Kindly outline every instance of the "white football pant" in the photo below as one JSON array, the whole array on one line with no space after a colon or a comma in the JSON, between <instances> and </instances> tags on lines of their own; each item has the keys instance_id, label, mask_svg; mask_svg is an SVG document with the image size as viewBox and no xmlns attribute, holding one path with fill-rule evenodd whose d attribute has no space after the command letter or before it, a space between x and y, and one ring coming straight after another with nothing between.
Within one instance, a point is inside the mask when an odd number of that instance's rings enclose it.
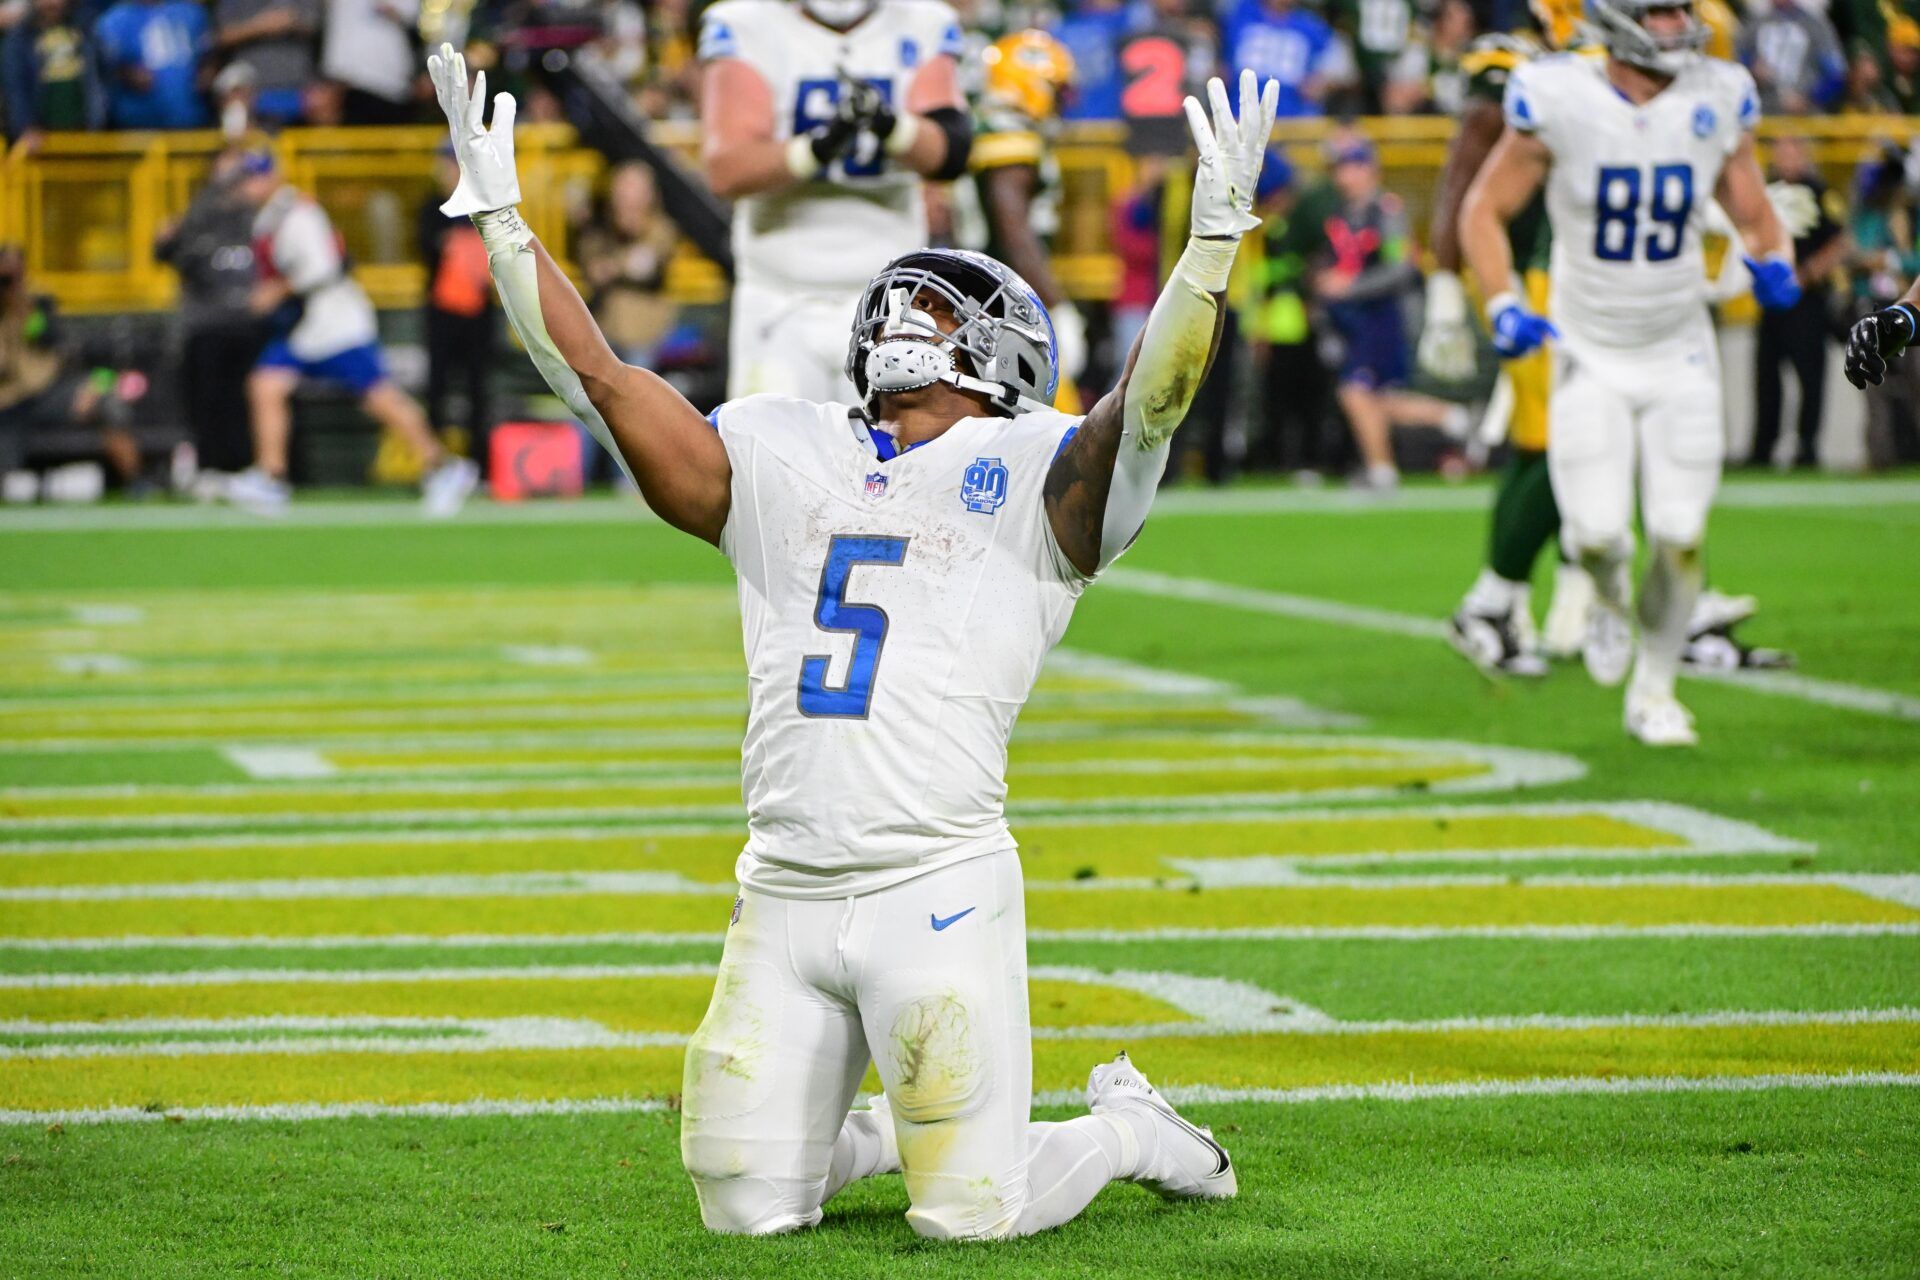
<instances>
[{"instance_id":1,"label":"white football pant","mask_svg":"<svg viewBox=\"0 0 1920 1280\"><path fill-rule=\"evenodd\" d=\"M1042 1230L1070 1219L1110 1180L1127 1172L1113 1118L1088 1115L1058 1124L1030 1124L1031 1075L1022 882L1017 854L1009 851L968 860L868 895L838 900L798 900L745 891L728 936L710 1008L688 1047L683 1090L682 1155L710 1230L761 1235L819 1223L838 1138L869 1060L876 1063L889 1101L916 1233L939 1238L994 1238Z\"/></svg>"},{"instance_id":2,"label":"white football pant","mask_svg":"<svg viewBox=\"0 0 1920 1280\"><path fill-rule=\"evenodd\" d=\"M1548 458L1552 489L1561 514L1564 546L1577 557L1601 554L1622 559L1631 554L1637 477L1642 520L1648 538L1687 549L1701 544L1724 457L1722 396L1717 348L1711 326L1703 320L1696 332L1681 340L1632 351L1593 346L1565 338L1558 340L1550 405Z\"/></svg>"},{"instance_id":3,"label":"white football pant","mask_svg":"<svg viewBox=\"0 0 1920 1280\"><path fill-rule=\"evenodd\" d=\"M800 293L739 280L732 291L727 398L731 400L754 394L771 393L822 403L858 404L854 388L844 374L844 365L862 290L844 294Z\"/></svg>"}]
</instances>

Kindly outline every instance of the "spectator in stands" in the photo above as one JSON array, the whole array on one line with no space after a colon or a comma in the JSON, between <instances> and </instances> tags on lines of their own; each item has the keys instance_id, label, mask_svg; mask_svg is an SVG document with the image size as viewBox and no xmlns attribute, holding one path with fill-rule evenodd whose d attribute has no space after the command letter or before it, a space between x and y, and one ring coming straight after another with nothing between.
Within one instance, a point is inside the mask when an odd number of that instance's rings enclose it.
<instances>
[{"instance_id":1,"label":"spectator in stands","mask_svg":"<svg viewBox=\"0 0 1920 1280\"><path fill-rule=\"evenodd\" d=\"M91 129L101 124L103 109L88 32L73 17L71 0L35 0L30 13L8 31L0 55L0 80L4 80L7 139L31 151L46 132Z\"/></svg>"},{"instance_id":2,"label":"spectator in stands","mask_svg":"<svg viewBox=\"0 0 1920 1280\"><path fill-rule=\"evenodd\" d=\"M1338 198L1324 182L1299 193L1284 151L1272 149L1260 175L1256 207L1264 222L1261 258L1247 300L1246 323L1255 366L1256 420L1249 424L1248 466L1292 471L1304 484L1317 481L1325 469L1322 442L1329 385L1309 307L1306 275L1309 262L1317 260L1326 248L1322 221Z\"/></svg>"},{"instance_id":3,"label":"spectator in stands","mask_svg":"<svg viewBox=\"0 0 1920 1280\"><path fill-rule=\"evenodd\" d=\"M160 233L155 255L178 273L181 288L177 312L182 328L181 391L200 469L233 474L246 467L253 454L245 383L265 339L262 325L248 305L256 277L252 243L253 210L235 189L241 152L230 150L217 159L210 180L196 193L184 215Z\"/></svg>"},{"instance_id":4,"label":"spectator in stands","mask_svg":"<svg viewBox=\"0 0 1920 1280\"><path fill-rule=\"evenodd\" d=\"M1466 0L1442 0L1434 16L1426 47L1429 99L1426 109L1446 116L1458 116L1465 104L1469 78L1461 69L1461 60L1476 36L1473 10Z\"/></svg>"},{"instance_id":5,"label":"spectator in stands","mask_svg":"<svg viewBox=\"0 0 1920 1280\"><path fill-rule=\"evenodd\" d=\"M1113 120L1122 118L1123 79L1116 55L1119 47L1134 25L1121 0L1078 0L1050 31L1072 54L1075 70L1075 92L1062 107L1063 120Z\"/></svg>"},{"instance_id":6,"label":"spectator in stands","mask_svg":"<svg viewBox=\"0 0 1920 1280\"><path fill-rule=\"evenodd\" d=\"M418 247L428 280L425 328L428 359L428 378L425 407L430 424L445 434L454 422L449 400L457 385L465 398L467 451L475 459L485 459L492 422L489 389L498 313L494 301L486 248L468 216L448 217L440 209L459 181L459 169L450 144L444 144L435 161L436 192L422 202L417 219Z\"/></svg>"},{"instance_id":7,"label":"spectator in stands","mask_svg":"<svg viewBox=\"0 0 1920 1280\"><path fill-rule=\"evenodd\" d=\"M1800 115L1824 110L1836 103L1846 86L1847 65L1836 33L1825 15L1801 6L1796 0L1774 0L1771 9L1753 18L1741 31L1736 46L1738 59L1751 70L1759 89L1765 114Z\"/></svg>"},{"instance_id":8,"label":"spectator in stands","mask_svg":"<svg viewBox=\"0 0 1920 1280\"><path fill-rule=\"evenodd\" d=\"M1434 426L1463 439L1471 423L1465 408L1430 396L1412 394L1402 389L1411 372L1403 309L1408 294L1420 286L1420 271L1411 256L1407 214L1398 196L1382 191L1380 169L1372 145L1356 135L1348 134L1333 143L1331 159L1332 180L1340 204L1325 221L1326 249L1313 284L1343 347L1337 394L1365 466L1355 484L1378 491L1391 491L1399 481L1390 438L1393 426Z\"/></svg>"},{"instance_id":9,"label":"spectator in stands","mask_svg":"<svg viewBox=\"0 0 1920 1280\"><path fill-rule=\"evenodd\" d=\"M1107 370L1114 376L1088 381L1082 392L1090 394L1095 385L1111 385L1143 328L1161 285L1163 196L1167 159L1149 155L1137 162L1133 186L1113 200L1109 237L1121 269L1120 286L1111 303L1112 348Z\"/></svg>"},{"instance_id":10,"label":"spectator in stands","mask_svg":"<svg viewBox=\"0 0 1920 1280\"><path fill-rule=\"evenodd\" d=\"M1418 110L1429 96L1429 64L1412 0L1335 0L1334 9L1339 30L1352 47L1357 75L1357 105L1361 114L1408 114Z\"/></svg>"},{"instance_id":11,"label":"spectator in stands","mask_svg":"<svg viewBox=\"0 0 1920 1280\"><path fill-rule=\"evenodd\" d=\"M578 261L589 286L590 308L613 349L628 363L651 367L656 346L672 325L676 308L665 292L666 271L677 244L677 230L660 208L652 172L641 162L629 161L613 170L606 197L578 239Z\"/></svg>"},{"instance_id":12,"label":"spectator in stands","mask_svg":"<svg viewBox=\"0 0 1920 1280\"><path fill-rule=\"evenodd\" d=\"M210 38L206 10L193 0L118 0L99 17L93 34L107 101L107 124L114 129L200 129L210 122L209 110L198 88L199 67Z\"/></svg>"},{"instance_id":13,"label":"spectator in stands","mask_svg":"<svg viewBox=\"0 0 1920 1280\"><path fill-rule=\"evenodd\" d=\"M1763 467L1771 462L1782 426L1782 361L1792 364L1800 391L1797 446L1792 465L1806 467L1817 466L1827 359L1834 321L1831 279L1847 252L1844 203L1821 179L1805 140L1783 135L1773 140L1770 198L1794 241L1794 257L1803 295L1791 308L1763 311L1759 323L1756 375L1756 420L1748 464Z\"/></svg>"},{"instance_id":14,"label":"spectator in stands","mask_svg":"<svg viewBox=\"0 0 1920 1280\"><path fill-rule=\"evenodd\" d=\"M1279 83L1278 119L1324 115L1328 93L1352 80L1351 57L1331 27L1317 15L1298 7L1295 0L1240 0L1226 23L1226 60L1234 76L1249 67L1264 81L1270 78Z\"/></svg>"},{"instance_id":15,"label":"spectator in stands","mask_svg":"<svg viewBox=\"0 0 1920 1280\"><path fill-rule=\"evenodd\" d=\"M415 116L416 87L422 65L415 46L414 29L419 17L420 0L327 0L321 60L321 73L343 89L340 111L343 122L350 125L408 124Z\"/></svg>"},{"instance_id":16,"label":"spectator in stands","mask_svg":"<svg viewBox=\"0 0 1920 1280\"><path fill-rule=\"evenodd\" d=\"M128 409L123 380L109 367L91 368L64 345L52 297L35 293L26 275L24 256L16 246L0 246L0 475L21 469L33 450L35 433L82 426L99 427L98 446L124 485L133 486L140 474L139 447L126 426Z\"/></svg>"},{"instance_id":17,"label":"spectator in stands","mask_svg":"<svg viewBox=\"0 0 1920 1280\"><path fill-rule=\"evenodd\" d=\"M301 122L304 114L303 96L316 77L314 42L320 27L320 0L214 0L214 46L229 65L247 65L254 74L254 117L267 126Z\"/></svg>"},{"instance_id":18,"label":"spectator in stands","mask_svg":"<svg viewBox=\"0 0 1920 1280\"><path fill-rule=\"evenodd\" d=\"M1903 16L1887 25L1887 63L1883 86L1883 95L1892 110L1909 115L1920 113L1920 24L1911 17Z\"/></svg>"}]
</instances>

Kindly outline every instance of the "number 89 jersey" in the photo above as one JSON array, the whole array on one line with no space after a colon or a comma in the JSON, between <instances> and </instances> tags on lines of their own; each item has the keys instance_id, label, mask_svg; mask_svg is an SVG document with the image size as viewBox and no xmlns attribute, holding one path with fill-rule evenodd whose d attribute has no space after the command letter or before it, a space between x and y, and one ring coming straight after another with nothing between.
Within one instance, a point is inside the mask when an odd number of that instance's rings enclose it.
<instances>
[{"instance_id":1,"label":"number 89 jersey","mask_svg":"<svg viewBox=\"0 0 1920 1280\"><path fill-rule=\"evenodd\" d=\"M1550 315L1568 338L1619 349L1647 347L1696 327L1705 315L1707 283L1701 244L1702 218L1728 158L1759 120L1754 81L1743 67L1717 59L1698 57L1662 91L1638 107L1612 87L1603 61L1563 53L1529 62L1511 73L1504 104L1508 127L1539 139L1553 156L1545 194L1552 235Z\"/></svg>"},{"instance_id":2,"label":"number 89 jersey","mask_svg":"<svg viewBox=\"0 0 1920 1280\"><path fill-rule=\"evenodd\" d=\"M840 406L760 394L728 402L713 415L732 467L730 514L719 544L736 571L749 681L749 711L741 759L750 838L736 868L740 884L781 897L841 897L873 892L946 864L1015 847L1004 817L1007 747L1014 723L1085 584L1054 540L1042 493L1050 465L1079 420L1053 411L961 420L933 439L899 454Z\"/></svg>"},{"instance_id":3,"label":"number 89 jersey","mask_svg":"<svg viewBox=\"0 0 1920 1280\"><path fill-rule=\"evenodd\" d=\"M765 80L772 98L775 138L783 141L831 121L840 106L842 70L869 85L900 111L921 68L937 57L960 57L963 40L953 9L938 0L881 0L867 17L843 34L812 19L793 0L720 0L703 13L698 53L703 63L730 57L747 63ZM927 230L922 180L913 170L885 156L871 134L861 134L846 157L833 163L817 180L740 198L734 208L733 246L740 279L795 291L858 292L881 266L899 255L926 246Z\"/></svg>"}]
</instances>

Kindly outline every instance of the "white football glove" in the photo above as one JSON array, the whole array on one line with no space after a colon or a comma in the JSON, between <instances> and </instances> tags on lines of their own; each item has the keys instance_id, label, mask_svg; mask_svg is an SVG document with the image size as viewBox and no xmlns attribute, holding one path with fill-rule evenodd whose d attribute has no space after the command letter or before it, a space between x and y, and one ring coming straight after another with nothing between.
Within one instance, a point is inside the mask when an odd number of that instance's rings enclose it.
<instances>
[{"instance_id":1,"label":"white football glove","mask_svg":"<svg viewBox=\"0 0 1920 1280\"><path fill-rule=\"evenodd\" d=\"M1056 353L1062 375L1077 381L1084 372L1089 352L1084 319L1071 301L1063 301L1050 311L1055 337Z\"/></svg>"},{"instance_id":2,"label":"white football glove","mask_svg":"<svg viewBox=\"0 0 1920 1280\"><path fill-rule=\"evenodd\" d=\"M495 96L492 129L483 125L486 83L484 70L478 73L469 92L464 56L443 43L440 53L428 57L428 69L442 110L448 119L460 177L454 193L440 207L446 216L472 215L516 206L522 199L515 165L513 131L517 105L511 94L503 92Z\"/></svg>"},{"instance_id":3,"label":"white football glove","mask_svg":"<svg viewBox=\"0 0 1920 1280\"><path fill-rule=\"evenodd\" d=\"M1427 276L1424 320L1417 350L1417 360L1421 369L1441 381L1458 382L1471 378L1476 371L1475 342L1465 290L1458 275L1452 272L1437 270Z\"/></svg>"},{"instance_id":4,"label":"white football glove","mask_svg":"<svg viewBox=\"0 0 1920 1280\"><path fill-rule=\"evenodd\" d=\"M1252 69L1243 70L1240 83L1240 114L1236 120L1223 81L1212 77L1206 89L1212 108L1212 126L1197 99L1187 96L1184 106L1198 154L1192 201L1191 236L1198 238L1237 238L1262 225L1252 211L1255 189L1277 113L1278 83L1270 79L1261 92Z\"/></svg>"}]
</instances>

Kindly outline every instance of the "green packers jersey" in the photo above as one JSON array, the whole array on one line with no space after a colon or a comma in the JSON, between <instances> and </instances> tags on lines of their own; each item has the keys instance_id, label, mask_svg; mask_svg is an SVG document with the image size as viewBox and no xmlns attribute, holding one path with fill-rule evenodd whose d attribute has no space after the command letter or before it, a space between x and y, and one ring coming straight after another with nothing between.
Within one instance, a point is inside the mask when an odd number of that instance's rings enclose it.
<instances>
[{"instance_id":1,"label":"green packers jersey","mask_svg":"<svg viewBox=\"0 0 1920 1280\"><path fill-rule=\"evenodd\" d=\"M1004 257L1004 249L993 232L989 197L984 187L991 170L1011 166L1032 166L1038 175L1029 214L1033 228L1043 243L1049 242L1059 225L1058 207L1061 177L1049 143L1050 123L1037 121L1005 104L984 100L975 113L973 142L969 159L974 198L983 224L982 248L993 257Z\"/></svg>"},{"instance_id":2,"label":"green packers jersey","mask_svg":"<svg viewBox=\"0 0 1920 1280\"><path fill-rule=\"evenodd\" d=\"M1475 40L1461 60L1461 70L1467 77L1468 100L1488 100L1499 106L1503 99L1510 73L1524 62L1543 55L1547 50L1532 37L1518 34L1491 34ZM1509 224L1509 236L1515 268L1520 271L1548 269L1551 245L1551 228L1546 214L1544 190Z\"/></svg>"}]
</instances>

